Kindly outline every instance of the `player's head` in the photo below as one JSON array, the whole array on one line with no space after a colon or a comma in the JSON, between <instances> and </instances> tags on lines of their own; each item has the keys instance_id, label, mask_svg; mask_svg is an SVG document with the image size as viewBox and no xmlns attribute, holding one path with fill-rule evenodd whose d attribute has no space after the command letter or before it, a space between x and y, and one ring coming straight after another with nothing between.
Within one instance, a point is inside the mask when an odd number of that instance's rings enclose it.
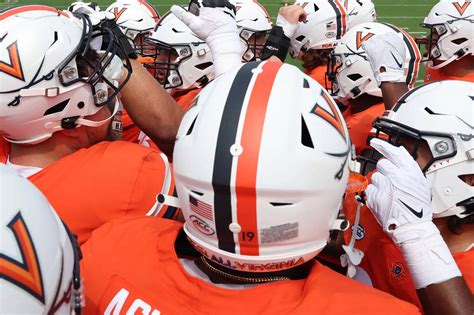
<instances>
[{"instance_id":1,"label":"player's head","mask_svg":"<svg viewBox=\"0 0 474 315\"><path fill-rule=\"evenodd\" d=\"M441 1L434 6L421 25L429 29L430 33L427 37L417 40L419 44L425 45L426 49L425 57L422 61L429 67L436 69L442 68L452 62L474 54L474 5L471 1L457 0L451 0L449 1Z\"/></svg>"},{"instance_id":2,"label":"player's head","mask_svg":"<svg viewBox=\"0 0 474 315\"><path fill-rule=\"evenodd\" d=\"M347 0L343 2L348 5L346 9L348 22L348 29L349 29L362 23L370 22L374 22L376 19L376 12L374 3L370 0Z\"/></svg>"},{"instance_id":3,"label":"player's head","mask_svg":"<svg viewBox=\"0 0 474 315\"><path fill-rule=\"evenodd\" d=\"M417 78L421 56L414 40L404 31L390 24L374 22L370 22L357 25L346 33L332 52L330 61L328 65L328 78L331 82L332 90L332 94L345 104L350 105L350 101L366 94L371 96L382 97L382 93L376 82L370 63L362 45L367 40L376 35L390 32L395 33L402 38L406 48L406 58L403 62L407 85L412 88Z\"/></svg>"},{"instance_id":4,"label":"player's head","mask_svg":"<svg viewBox=\"0 0 474 315\"><path fill-rule=\"evenodd\" d=\"M307 14L306 21L298 24L298 27L294 35L291 39L291 45L289 50L291 57L303 60L303 66L306 68L313 68L322 65L326 65L328 58L330 52L337 42L346 32L348 28L346 10L342 2L330 0L297 0L294 4L302 6Z\"/></svg>"},{"instance_id":5,"label":"player's head","mask_svg":"<svg viewBox=\"0 0 474 315\"><path fill-rule=\"evenodd\" d=\"M1 264L0 291L0 313L5 314L73 314L74 310L79 311L81 307L81 287L79 271L79 248L74 238L63 224L41 192L30 182L19 175L10 167L0 163L0 198L1 228L0 256Z\"/></svg>"},{"instance_id":6,"label":"player's head","mask_svg":"<svg viewBox=\"0 0 474 315\"><path fill-rule=\"evenodd\" d=\"M250 0L239 0L234 4L236 9L236 21L240 32L239 34L243 49L242 61L247 62L254 61L260 57L263 48L268 34L272 27L269 14L263 6L256 1Z\"/></svg>"},{"instance_id":7,"label":"player's head","mask_svg":"<svg viewBox=\"0 0 474 315\"><path fill-rule=\"evenodd\" d=\"M87 14L88 15L98 12L100 12L100 7L97 3L93 2L86 2L78 1L80 2L75 2L71 3L67 9L69 11L75 13Z\"/></svg>"},{"instance_id":8,"label":"player's head","mask_svg":"<svg viewBox=\"0 0 474 315\"><path fill-rule=\"evenodd\" d=\"M474 213L474 138L472 130L474 123L473 107L474 103L474 83L459 81L439 81L418 87L405 94L398 102L393 109L375 121L374 126L378 132L389 138L389 142L398 145L403 145L417 161L425 174L431 186L432 192L432 205L434 218L453 216L461 218L472 217Z\"/></svg>"},{"instance_id":9,"label":"player's head","mask_svg":"<svg viewBox=\"0 0 474 315\"><path fill-rule=\"evenodd\" d=\"M147 1L143 0L117 0L109 6L109 7L105 10L114 14L117 25L121 28L123 32L135 46L137 54L141 56L148 56L148 48L145 41L145 37L151 33L159 21L160 17L158 10L151 4Z\"/></svg>"},{"instance_id":10,"label":"player's head","mask_svg":"<svg viewBox=\"0 0 474 315\"><path fill-rule=\"evenodd\" d=\"M144 64L148 68L159 82L165 89L182 90L205 86L208 82L214 78L214 72L212 55L208 46L205 42L201 40L182 22L171 12L167 12L161 19L156 28L146 40L153 46L151 57L151 62Z\"/></svg>"},{"instance_id":11,"label":"player's head","mask_svg":"<svg viewBox=\"0 0 474 315\"><path fill-rule=\"evenodd\" d=\"M186 222L183 228L192 244L206 257L223 266L241 271L265 272L282 270L294 267L311 259L324 248L329 238L329 230L340 228L341 223L337 218L348 177L348 157L350 145L347 128L336 105L327 92L317 83L292 65L276 62L251 62L214 80L200 93L195 103L185 115L180 126L174 151L174 167L177 189Z\"/></svg>"},{"instance_id":12,"label":"player's head","mask_svg":"<svg viewBox=\"0 0 474 315\"><path fill-rule=\"evenodd\" d=\"M119 84L114 73L124 68L117 54L124 55L110 31L102 29L93 30L89 19L84 15L76 17L48 6L18 6L0 12L0 27L2 34L0 45L0 60L7 61L0 64L0 134L11 143L34 144L47 140L57 131L70 130L80 126L98 127L102 126L107 127L111 118L118 109L117 95L124 84ZM107 43L101 51L95 51L101 47L103 41Z\"/></svg>"}]
</instances>

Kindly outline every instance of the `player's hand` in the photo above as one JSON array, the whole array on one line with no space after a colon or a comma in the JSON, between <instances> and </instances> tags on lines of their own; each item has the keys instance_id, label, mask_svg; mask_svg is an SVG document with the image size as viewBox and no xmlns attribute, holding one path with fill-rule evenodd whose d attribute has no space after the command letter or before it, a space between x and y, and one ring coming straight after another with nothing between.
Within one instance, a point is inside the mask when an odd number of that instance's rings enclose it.
<instances>
[{"instance_id":1,"label":"player's hand","mask_svg":"<svg viewBox=\"0 0 474 315\"><path fill-rule=\"evenodd\" d=\"M370 143L372 147L382 154L384 158L377 163L377 172L373 174L371 183L366 190L367 200L367 204L383 228L385 232L391 235L399 228L432 220L431 199L431 194L430 187L426 179L419 166L413 158L404 147L396 147L380 139L372 139Z\"/></svg>"},{"instance_id":2,"label":"player's hand","mask_svg":"<svg viewBox=\"0 0 474 315\"><path fill-rule=\"evenodd\" d=\"M226 0L204 0L199 10L199 17L179 6L174 5L170 8L174 15L190 28L198 37L206 42L210 48L213 56L214 65L216 77L241 64L242 48L239 37L239 33L235 19L235 7Z\"/></svg>"},{"instance_id":3,"label":"player's hand","mask_svg":"<svg viewBox=\"0 0 474 315\"><path fill-rule=\"evenodd\" d=\"M363 43L362 47L365 51L369 61L378 85L379 87L383 82L400 83L405 82L406 78L404 71L404 65L406 57L406 49L403 41L396 33L387 33L373 36L373 37Z\"/></svg>"},{"instance_id":4,"label":"player's hand","mask_svg":"<svg viewBox=\"0 0 474 315\"><path fill-rule=\"evenodd\" d=\"M304 10L300 5L294 5L286 6L280 8L276 22L276 26L281 26L285 34L288 38L292 38L298 27L298 23L306 20L307 14Z\"/></svg>"}]
</instances>

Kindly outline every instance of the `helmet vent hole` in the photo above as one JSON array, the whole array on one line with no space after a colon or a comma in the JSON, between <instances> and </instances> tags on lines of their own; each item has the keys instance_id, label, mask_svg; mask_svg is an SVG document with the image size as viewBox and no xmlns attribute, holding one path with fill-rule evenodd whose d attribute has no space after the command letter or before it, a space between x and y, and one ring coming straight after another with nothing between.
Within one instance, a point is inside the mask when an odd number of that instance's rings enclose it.
<instances>
[{"instance_id":1,"label":"helmet vent hole","mask_svg":"<svg viewBox=\"0 0 474 315\"><path fill-rule=\"evenodd\" d=\"M303 88L309 88L309 82L305 79L304 78L303 84Z\"/></svg>"},{"instance_id":2,"label":"helmet vent hole","mask_svg":"<svg viewBox=\"0 0 474 315\"><path fill-rule=\"evenodd\" d=\"M319 7L315 4L314 5L314 10L315 12L319 11Z\"/></svg>"},{"instance_id":3,"label":"helmet vent hole","mask_svg":"<svg viewBox=\"0 0 474 315\"><path fill-rule=\"evenodd\" d=\"M293 203L289 203L277 202L270 202L271 205L275 207L289 206L293 205Z\"/></svg>"},{"instance_id":4,"label":"helmet vent hole","mask_svg":"<svg viewBox=\"0 0 474 315\"><path fill-rule=\"evenodd\" d=\"M44 116L50 115L53 114L60 112L62 112L68 104L70 100L71 99L67 99L67 100L61 102L45 111Z\"/></svg>"},{"instance_id":5,"label":"helmet vent hole","mask_svg":"<svg viewBox=\"0 0 474 315\"><path fill-rule=\"evenodd\" d=\"M460 45L469 40L466 38L459 38L454 40L451 42L457 45Z\"/></svg>"},{"instance_id":6,"label":"helmet vent hole","mask_svg":"<svg viewBox=\"0 0 474 315\"><path fill-rule=\"evenodd\" d=\"M211 62L204 62L206 63L202 63L195 66L197 68L201 70L207 69L208 68L212 66L214 64Z\"/></svg>"},{"instance_id":7,"label":"helmet vent hole","mask_svg":"<svg viewBox=\"0 0 474 315\"><path fill-rule=\"evenodd\" d=\"M303 115L301 118L302 122L301 137L301 141L302 145L311 148L315 149L314 148L313 142L306 123L303 117Z\"/></svg>"},{"instance_id":8,"label":"helmet vent hole","mask_svg":"<svg viewBox=\"0 0 474 315\"><path fill-rule=\"evenodd\" d=\"M194 128L195 123L197 119L198 115L197 114L193 121L186 134L188 137L191 134Z\"/></svg>"},{"instance_id":9,"label":"helmet vent hole","mask_svg":"<svg viewBox=\"0 0 474 315\"><path fill-rule=\"evenodd\" d=\"M360 79L361 78L363 77L359 74L357 73L355 74L351 74L347 76L347 77L353 81L356 81Z\"/></svg>"},{"instance_id":10,"label":"helmet vent hole","mask_svg":"<svg viewBox=\"0 0 474 315\"><path fill-rule=\"evenodd\" d=\"M191 192L199 196L203 196L204 194L204 193L192 190L191 191Z\"/></svg>"},{"instance_id":11,"label":"helmet vent hole","mask_svg":"<svg viewBox=\"0 0 474 315\"><path fill-rule=\"evenodd\" d=\"M461 180L468 185L472 187L473 185L474 187L474 174L468 174L464 175L460 175L458 176L460 180Z\"/></svg>"},{"instance_id":12,"label":"helmet vent hole","mask_svg":"<svg viewBox=\"0 0 474 315\"><path fill-rule=\"evenodd\" d=\"M301 42L305 39L305 36L303 35L301 35L297 37L296 36L295 40Z\"/></svg>"}]
</instances>

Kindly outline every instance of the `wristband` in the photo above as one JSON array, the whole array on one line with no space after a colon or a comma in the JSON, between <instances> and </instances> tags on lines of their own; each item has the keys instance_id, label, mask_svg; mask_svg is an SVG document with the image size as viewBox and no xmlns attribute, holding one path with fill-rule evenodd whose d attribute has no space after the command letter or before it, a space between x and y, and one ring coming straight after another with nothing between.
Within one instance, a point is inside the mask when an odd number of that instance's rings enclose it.
<instances>
[{"instance_id":1,"label":"wristband","mask_svg":"<svg viewBox=\"0 0 474 315\"><path fill-rule=\"evenodd\" d=\"M262 55L261 60L268 60L271 56L275 56L279 58L283 62L285 61L290 45L290 40L285 34L281 26L273 26L262 51Z\"/></svg>"}]
</instances>

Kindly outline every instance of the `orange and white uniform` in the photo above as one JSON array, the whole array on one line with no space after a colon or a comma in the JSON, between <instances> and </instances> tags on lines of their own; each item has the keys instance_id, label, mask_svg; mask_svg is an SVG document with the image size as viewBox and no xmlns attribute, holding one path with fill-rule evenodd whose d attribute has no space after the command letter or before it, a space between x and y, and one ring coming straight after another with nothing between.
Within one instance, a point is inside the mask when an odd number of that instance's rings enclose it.
<instances>
[{"instance_id":1,"label":"orange and white uniform","mask_svg":"<svg viewBox=\"0 0 474 315\"><path fill-rule=\"evenodd\" d=\"M307 279L302 280L282 281L237 289L221 288L190 274L184 268L174 249L176 239L182 230L182 223L156 218L146 218L121 219L110 222L94 232L91 238L82 248L81 274L87 284L85 314L237 314L404 314L419 314L417 307L345 277L316 262Z\"/></svg>"},{"instance_id":2,"label":"orange and white uniform","mask_svg":"<svg viewBox=\"0 0 474 315\"><path fill-rule=\"evenodd\" d=\"M201 91L202 89L197 88L185 91L179 91L174 94L173 93L173 97L179 106L185 111L187 111L192 104L193 104L196 97Z\"/></svg>"},{"instance_id":3,"label":"orange and white uniform","mask_svg":"<svg viewBox=\"0 0 474 315\"><path fill-rule=\"evenodd\" d=\"M425 75L424 80L425 83L445 80L456 80L463 81L474 82L474 72L469 73L466 75L462 77L450 76L445 74L442 70L443 69L437 69L427 68L426 71Z\"/></svg>"},{"instance_id":4,"label":"orange and white uniform","mask_svg":"<svg viewBox=\"0 0 474 315\"><path fill-rule=\"evenodd\" d=\"M312 78L316 81L323 87L327 89L326 82L326 77L327 67L326 65L322 65L311 69L305 69L304 73L311 77Z\"/></svg>"},{"instance_id":5,"label":"orange and white uniform","mask_svg":"<svg viewBox=\"0 0 474 315\"><path fill-rule=\"evenodd\" d=\"M363 111L357 113L353 113L350 107L343 112L343 116L347 125L348 129L352 142L356 148L356 154L359 155L366 149L372 149L368 144L367 139L372 129L372 123L377 117L382 116L385 110L384 102L376 104L368 108Z\"/></svg>"},{"instance_id":6,"label":"orange and white uniform","mask_svg":"<svg viewBox=\"0 0 474 315\"><path fill-rule=\"evenodd\" d=\"M47 198L60 217L77 236L80 245L87 240L94 229L115 218L126 216L144 216L152 209L156 197L162 190L169 194L173 194L174 185L168 163L158 151L122 141L108 142L104 141L86 149L82 149L58 160L28 178ZM0 139L0 163L7 163L10 147L8 142ZM164 208L162 214L170 217L174 215L172 208Z\"/></svg>"},{"instance_id":7,"label":"orange and white uniform","mask_svg":"<svg viewBox=\"0 0 474 315\"><path fill-rule=\"evenodd\" d=\"M356 241L354 247L364 251L364 256L359 266L368 273L374 287L391 294L396 297L416 305L421 308L421 304L418 297L406 263L398 246L384 232L369 209L364 205L361 209L359 227L356 233ZM472 292L474 292L474 255L474 248L466 252L453 255L455 260ZM353 223L355 219L357 204L354 198L354 194L347 194L344 203L344 212L348 220ZM350 241L352 233L349 228L344 235L346 245Z\"/></svg>"}]
</instances>

